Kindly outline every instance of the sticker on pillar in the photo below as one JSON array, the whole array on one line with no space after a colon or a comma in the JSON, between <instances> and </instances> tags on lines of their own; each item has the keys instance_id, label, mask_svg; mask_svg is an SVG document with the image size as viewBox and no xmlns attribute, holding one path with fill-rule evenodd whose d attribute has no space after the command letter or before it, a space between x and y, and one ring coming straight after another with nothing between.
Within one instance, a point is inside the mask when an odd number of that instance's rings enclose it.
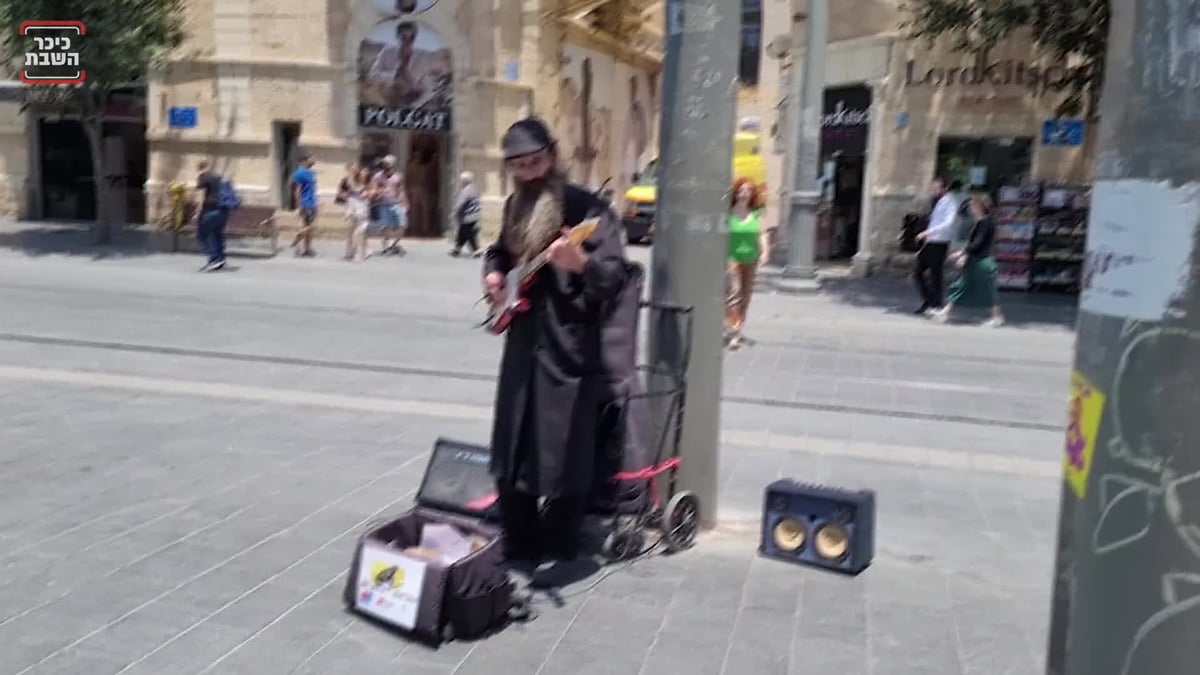
<instances>
[{"instance_id":1,"label":"sticker on pillar","mask_svg":"<svg viewBox=\"0 0 1200 675\"><path fill-rule=\"evenodd\" d=\"M446 132L452 129L451 111L453 100L453 55L442 35L428 23L400 19L389 19L377 23L359 45L359 127L371 128Z\"/></svg>"},{"instance_id":2,"label":"sticker on pillar","mask_svg":"<svg viewBox=\"0 0 1200 675\"><path fill-rule=\"evenodd\" d=\"M1083 374L1076 371L1071 374L1068 404L1068 420L1064 444L1064 478L1078 499L1085 497L1088 478L1092 464L1097 435L1105 404L1105 395L1093 386Z\"/></svg>"},{"instance_id":3,"label":"sticker on pillar","mask_svg":"<svg viewBox=\"0 0 1200 675\"><path fill-rule=\"evenodd\" d=\"M707 33L712 32L721 20L713 3L708 1L702 2L695 0L678 0L667 3L666 16L668 35L673 36L685 33Z\"/></svg>"},{"instance_id":4,"label":"sticker on pillar","mask_svg":"<svg viewBox=\"0 0 1200 675\"><path fill-rule=\"evenodd\" d=\"M1196 238L1200 236L1200 189L1192 185L1176 187L1168 183L1141 179L1097 180L1092 192L1086 256L1082 273L1080 309L1091 314L1147 321L1161 321L1179 313L1190 272L1189 266Z\"/></svg>"}]
</instances>

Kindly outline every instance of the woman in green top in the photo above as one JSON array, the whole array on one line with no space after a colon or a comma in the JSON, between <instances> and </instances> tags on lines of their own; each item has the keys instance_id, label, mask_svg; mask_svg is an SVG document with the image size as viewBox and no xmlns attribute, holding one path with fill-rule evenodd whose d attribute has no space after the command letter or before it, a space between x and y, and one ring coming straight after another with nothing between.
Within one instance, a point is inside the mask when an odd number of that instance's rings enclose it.
<instances>
[{"instance_id":1,"label":"woman in green top","mask_svg":"<svg viewBox=\"0 0 1200 675\"><path fill-rule=\"evenodd\" d=\"M742 331L752 293L758 266L765 261L768 251L768 232L761 224L762 196L759 187L749 178L740 178L734 182L731 191L731 205L728 217L728 268L726 277L727 293L727 306L725 328L730 350L737 350L741 347Z\"/></svg>"}]
</instances>

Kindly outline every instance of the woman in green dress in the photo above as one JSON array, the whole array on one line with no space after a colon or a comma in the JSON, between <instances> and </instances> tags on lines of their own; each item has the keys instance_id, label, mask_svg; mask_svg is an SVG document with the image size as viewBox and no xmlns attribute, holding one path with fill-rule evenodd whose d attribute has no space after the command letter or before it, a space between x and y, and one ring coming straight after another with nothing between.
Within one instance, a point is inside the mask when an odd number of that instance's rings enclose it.
<instances>
[{"instance_id":1,"label":"woman in green dress","mask_svg":"<svg viewBox=\"0 0 1200 675\"><path fill-rule=\"evenodd\" d=\"M999 305L996 281L997 264L991 255L995 237L995 228L990 216L992 206L990 198L984 194L977 194L970 197L969 210L975 222L968 242L964 249L953 254L950 258L951 263L961 268L961 272L950 288L947 303L943 309L935 313L934 318L944 324L956 308L979 309L991 309L991 318L986 325L998 327L1004 324L1004 315Z\"/></svg>"},{"instance_id":2,"label":"woman in green dress","mask_svg":"<svg viewBox=\"0 0 1200 675\"><path fill-rule=\"evenodd\" d=\"M728 218L727 295L725 329L729 347L733 351L740 348L742 340L742 330L746 317L759 265L764 262L768 253L768 230L763 227L761 217L763 205L761 191L754 181L747 178L739 178L732 185L730 210Z\"/></svg>"}]
</instances>

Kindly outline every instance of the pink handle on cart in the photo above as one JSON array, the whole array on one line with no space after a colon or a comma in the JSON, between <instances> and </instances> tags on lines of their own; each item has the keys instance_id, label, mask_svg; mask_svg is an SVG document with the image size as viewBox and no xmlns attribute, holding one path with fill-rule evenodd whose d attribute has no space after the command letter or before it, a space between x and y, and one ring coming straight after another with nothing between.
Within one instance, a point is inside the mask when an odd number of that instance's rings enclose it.
<instances>
[{"instance_id":1,"label":"pink handle on cart","mask_svg":"<svg viewBox=\"0 0 1200 675\"><path fill-rule=\"evenodd\" d=\"M675 457L669 459L658 465L637 471L627 472L620 472L611 477L615 481L649 480L656 477L662 473L671 469L676 468L681 464L681 458Z\"/></svg>"}]
</instances>

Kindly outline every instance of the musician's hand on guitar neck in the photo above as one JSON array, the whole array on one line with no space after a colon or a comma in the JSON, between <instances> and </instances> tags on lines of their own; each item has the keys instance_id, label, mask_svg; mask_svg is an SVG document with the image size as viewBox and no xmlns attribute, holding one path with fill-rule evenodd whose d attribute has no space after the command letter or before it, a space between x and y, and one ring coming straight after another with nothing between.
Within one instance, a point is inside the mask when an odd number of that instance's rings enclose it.
<instances>
[{"instance_id":1,"label":"musician's hand on guitar neck","mask_svg":"<svg viewBox=\"0 0 1200 675\"><path fill-rule=\"evenodd\" d=\"M562 228L562 236L551 244L548 250L548 256L549 262L558 268L571 273L581 274L587 262L587 256L580 245L572 242L566 237L571 228Z\"/></svg>"},{"instance_id":2,"label":"musician's hand on guitar neck","mask_svg":"<svg viewBox=\"0 0 1200 675\"><path fill-rule=\"evenodd\" d=\"M499 306L504 304L506 297L505 280L505 275L499 272L493 271L486 275L484 281L484 291L489 302L495 306Z\"/></svg>"}]
</instances>

